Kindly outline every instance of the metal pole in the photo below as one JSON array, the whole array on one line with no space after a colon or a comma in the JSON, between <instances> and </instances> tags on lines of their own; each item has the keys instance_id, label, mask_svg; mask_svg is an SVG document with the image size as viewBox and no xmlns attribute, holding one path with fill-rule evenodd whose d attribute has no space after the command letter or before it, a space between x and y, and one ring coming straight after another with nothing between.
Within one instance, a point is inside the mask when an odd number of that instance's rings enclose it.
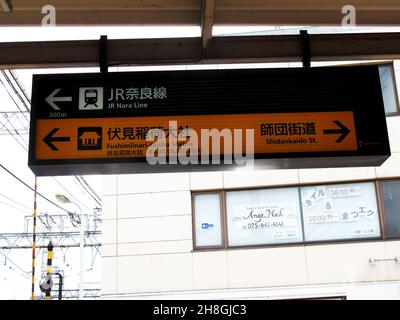
<instances>
[{"instance_id":1,"label":"metal pole","mask_svg":"<svg viewBox=\"0 0 400 320\"><path fill-rule=\"evenodd\" d=\"M54 246L53 245L51 241L50 241L47 248L48 250L47 266L47 270L46 271L47 275L51 277L52 269L53 251ZM52 299L51 292L51 286L50 288L46 290L45 300L50 300Z\"/></svg>"},{"instance_id":2,"label":"metal pole","mask_svg":"<svg viewBox=\"0 0 400 320\"><path fill-rule=\"evenodd\" d=\"M35 300L35 291L34 293L35 287L35 276L36 246L36 231L37 211L37 177L35 176L34 197L34 201L33 222L33 231L32 252L32 279L31 296L31 300Z\"/></svg>"},{"instance_id":3,"label":"metal pole","mask_svg":"<svg viewBox=\"0 0 400 320\"><path fill-rule=\"evenodd\" d=\"M79 300L82 300L83 296L83 280L84 258L84 247L83 245L84 233L83 216L81 211L80 218L81 222L80 227L80 274L79 293Z\"/></svg>"},{"instance_id":4,"label":"metal pole","mask_svg":"<svg viewBox=\"0 0 400 320\"><path fill-rule=\"evenodd\" d=\"M63 276L59 273L58 272L54 274L59 276L59 289L58 300L62 300L62 296L63 284Z\"/></svg>"}]
</instances>

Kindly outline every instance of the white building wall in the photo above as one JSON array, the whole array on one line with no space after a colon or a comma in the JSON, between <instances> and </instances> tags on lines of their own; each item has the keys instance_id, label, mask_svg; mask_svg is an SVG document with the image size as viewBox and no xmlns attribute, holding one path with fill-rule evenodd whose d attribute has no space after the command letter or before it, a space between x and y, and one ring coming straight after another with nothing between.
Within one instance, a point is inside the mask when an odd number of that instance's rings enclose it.
<instances>
[{"instance_id":1,"label":"white building wall","mask_svg":"<svg viewBox=\"0 0 400 320\"><path fill-rule=\"evenodd\" d=\"M301 245L252 249L239 249L200 251L193 251L191 192L203 190L277 186L310 183L321 183L394 177L400 177L400 116L387 117L392 155L381 167L325 169L214 172L208 173L184 173L105 176L103 204L102 289L103 298L167 299L204 299L285 298L331 296L345 296L349 299L400 299L400 264L393 261L380 261L373 265L369 264L369 258L390 259L400 255L400 241L353 242L338 244Z\"/></svg>"}]
</instances>

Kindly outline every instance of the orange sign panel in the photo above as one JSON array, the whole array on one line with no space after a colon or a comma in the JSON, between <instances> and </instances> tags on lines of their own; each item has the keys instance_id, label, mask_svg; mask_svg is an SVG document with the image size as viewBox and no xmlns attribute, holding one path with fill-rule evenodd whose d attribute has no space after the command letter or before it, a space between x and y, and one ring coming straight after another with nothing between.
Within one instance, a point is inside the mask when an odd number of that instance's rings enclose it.
<instances>
[{"instance_id":1,"label":"orange sign panel","mask_svg":"<svg viewBox=\"0 0 400 320\"><path fill-rule=\"evenodd\" d=\"M146 136L149 130L156 128L164 131L166 138L188 128L195 130L201 141L202 130L213 129L221 130L228 129L234 134L234 130L241 129L243 133L243 141L245 141L246 129L254 130L254 154L287 153L324 152L333 151L357 151L358 147L353 112L349 111L342 112L284 113L209 115L133 117L105 118L71 119L37 119L37 126L35 160L60 159L80 159L141 158L146 156L146 150L156 141L146 141ZM170 121L176 121L176 131L170 126Z\"/></svg>"}]
</instances>

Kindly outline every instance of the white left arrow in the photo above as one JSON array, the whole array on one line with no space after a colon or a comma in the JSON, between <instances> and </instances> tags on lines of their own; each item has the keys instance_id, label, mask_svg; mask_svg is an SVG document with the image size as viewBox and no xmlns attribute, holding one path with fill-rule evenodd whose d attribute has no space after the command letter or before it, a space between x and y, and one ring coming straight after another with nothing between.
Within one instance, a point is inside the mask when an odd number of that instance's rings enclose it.
<instances>
[{"instance_id":1,"label":"white left arrow","mask_svg":"<svg viewBox=\"0 0 400 320\"><path fill-rule=\"evenodd\" d=\"M61 110L60 107L54 102L68 102L72 101L72 97L56 97L56 96L61 90L61 88L57 89L55 89L45 100L53 109L57 110Z\"/></svg>"}]
</instances>

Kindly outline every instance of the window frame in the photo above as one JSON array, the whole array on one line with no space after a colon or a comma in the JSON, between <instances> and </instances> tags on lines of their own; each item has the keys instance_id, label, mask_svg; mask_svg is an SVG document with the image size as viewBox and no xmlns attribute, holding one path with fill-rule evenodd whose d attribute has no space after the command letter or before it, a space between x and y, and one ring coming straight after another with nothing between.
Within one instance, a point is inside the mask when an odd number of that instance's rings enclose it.
<instances>
[{"instance_id":1,"label":"window frame","mask_svg":"<svg viewBox=\"0 0 400 320\"><path fill-rule=\"evenodd\" d=\"M394 63L394 60L388 60L384 61L368 61L364 62L362 61L358 63L351 63L344 65L340 64L336 66L362 66L369 65L386 66L390 66L391 71L392 75L394 91L395 96L396 110L395 112L391 112L385 113L386 118L387 117L398 116L400 115L400 99L399 95L400 93L397 87L397 80Z\"/></svg>"},{"instance_id":2,"label":"window frame","mask_svg":"<svg viewBox=\"0 0 400 320\"><path fill-rule=\"evenodd\" d=\"M220 190L204 190L206 191L192 192L191 196L192 206L192 232L193 246L193 250L202 250L219 249L226 248L226 242L225 244L226 239L225 232L226 234L226 229L224 221L224 207L223 209L224 201L222 198ZM220 207L221 231L220 229L221 235L221 245L219 245L197 246L196 237L196 224L195 201L195 195L205 195L208 194L218 194L220 201Z\"/></svg>"},{"instance_id":3,"label":"window frame","mask_svg":"<svg viewBox=\"0 0 400 320\"><path fill-rule=\"evenodd\" d=\"M394 63L392 60L391 62L378 64L380 66L390 66L393 81L394 95L395 95L396 111L394 112L389 112L387 113L385 112L386 117L400 116L400 107L399 102L400 104L399 97L399 92L397 86L397 79L395 70Z\"/></svg>"},{"instance_id":4,"label":"window frame","mask_svg":"<svg viewBox=\"0 0 400 320\"><path fill-rule=\"evenodd\" d=\"M388 178L348 180L340 181L330 181L315 183L293 184L270 186L249 187L224 189L216 189L192 192L192 221L193 243L193 251L221 250L236 250L245 249L268 248L285 247L308 246L351 243L370 242L383 241L387 240L394 241L400 241L400 236L392 238L387 236L386 223L386 214L384 206L384 200L383 195L382 182L387 181L400 181L400 177L388 177ZM380 236L376 237L354 238L311 241L306 241L304 236L303 213L300 194L300 188L307 186L323 186L362 183L369 182L374 184L379 220ZM301 223L301 229L303 233L303 242L278 243L229 246L229 236L227 230L226 194L231 191L247 191L265 189L289 188L290 187L297 187L299 192ZM220 208L222 245L218 246L197 246L195 240L195 214L194 197L200 194L219 194L221 203Z\"/></svg>"},{"instance_id":5,"label":"window frame","mask_svg":"<svg viewBox=\"0 0 400 320\"><path fill-rule=\"evenodd\" d=\"M300 245L304 244L304 228L302 218L302 211L301 202L299 203L300 215L300 229L302 234L303 242L295 242L275 243L271 243L267 244L263 243L259 244L235 245L229 246L229 234L227 231L227 219L228 215L226 209L226 193L234 191L250 191L272 189L280 189L293 188L297 188L298 196L300 201L300 185L282 185L280 186L253 187L243 188L238 188L223 190L222 191L224 195L224 212L223 212L225 220L226 230L226 245L225 249L237 249L261 247L275 247Z\"/></svg>"},{"instance_id":6,"label":"window frame","mask_svg":"<svg viewBox=\"0 0 400 320\"><path fill-rule=\"evenodd\" d=\"M400 233L398 236L392 237L387 234L387 219L385 207L383 191L383 183L386 182L394 182L396 181L400 183L400 177L386 177L388 178L383 178L378 181L380 188L380 195L382 210L384 213L382 216L382 228L384 228L385 232L385 240L393 241L398 240L400 240Z\"/></svg>"},{"instance_id":7,"label":"window frame","mask_svg":"<svg viewBox=\"0 0 400 320\"><path fill-rule=\"evenodd\" d=\"M346 184L367 183L371 183L374 185L377 208L380 236L371 237L353 238L343 238L327 240L318 240L310 241L304 240L304 244L314 244L337 243L350 242L354 241L357 242L365 240L370 241L383 240L383 234L381 218L381 208L379 204L378 198L377 185L375 180L355 180L353 181L337 181L333 183L324 183L312 184L302 185L299 187L299 191L301 187L322 186L344 185ZM303 215L303 211L301 211L303 221L304 223ZM305 240L304 233L303 235Z\"/></svg>"}]
</instances>

